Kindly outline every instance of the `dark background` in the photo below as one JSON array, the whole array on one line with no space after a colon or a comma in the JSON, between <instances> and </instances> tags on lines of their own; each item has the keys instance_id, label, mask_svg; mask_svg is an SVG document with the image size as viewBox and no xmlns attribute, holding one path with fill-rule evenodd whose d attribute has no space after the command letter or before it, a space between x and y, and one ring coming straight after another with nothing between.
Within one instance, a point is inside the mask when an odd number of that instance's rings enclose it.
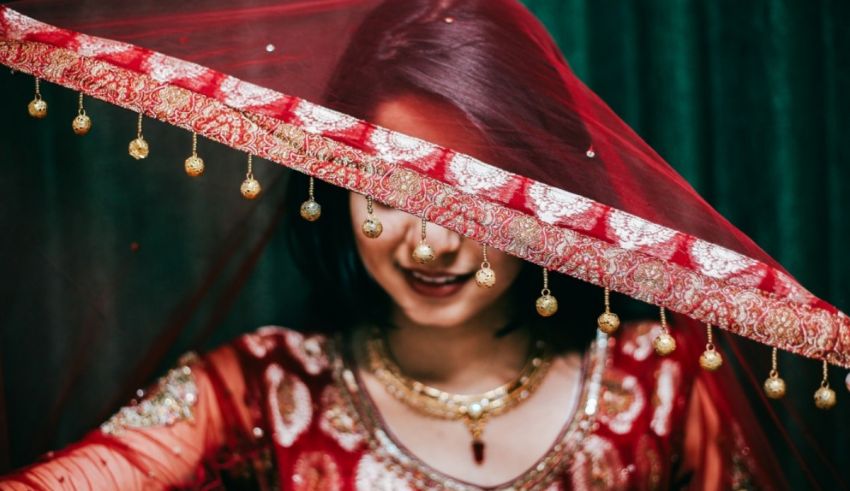
<instances>
[{"instance_id":1,"label":"dark background","mask_svg":"<svg viewBox=\"0 0 850 491\"><path fill-rule=\"evenodd\" d=\"M76 93L45 83L41 90L50 107L48 119L39 122L26 116L26 104L32 97L32 77L0 71L0 415L0 472L28 463L44 452L80 438L190 348L206 349L264 324L299 325L305 289L290 260L281 226L282 198L286 175L278 166L256 161L255 173L264 185L264 198L248 203L237 192L245 171L245 155L202 139L198 147L207 164L207 174L193 181L182 172L182 161L191 152L190 134L147 119L144 132L153 149L150 158L137 162L127 157L126 145L135 135L135 114L89 99L85 105L95 127L83 138L72 135L69 124L76 112ZM526 0L550 30L578 75L728 218L778 260L807 288L846 311L850 308L850 214L850 94L850 1L726 1ZM847 370L832 368L831 379L840 401L829 414L813 409L812 395L820 379L820 363L785 355L780 362L789 387L787 406L777 405L778 415L807 456L818 458L806 442L815 441L843 477L850 466L850 396L843 386ZM796 488L811 486L790 451L780 452ZM826 489L838 486L828 466L811 468ZM768 373L767 348L753 346L755 359L764 362L759 379Z\"/></svg>"}]
</instances>

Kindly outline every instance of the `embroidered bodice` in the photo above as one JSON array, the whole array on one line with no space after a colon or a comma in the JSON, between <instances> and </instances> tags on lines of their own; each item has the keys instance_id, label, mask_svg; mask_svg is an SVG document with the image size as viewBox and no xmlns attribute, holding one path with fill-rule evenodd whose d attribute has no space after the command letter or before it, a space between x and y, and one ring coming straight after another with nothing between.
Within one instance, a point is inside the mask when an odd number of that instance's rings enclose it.
<instances>
[{"instance_id":1,"label":"embroidered bodice","mask_svg":"<svg viewBox=\"0 0 850 491\"><path fill-rule=\"evenodd\" d=\"M273 438L280 465L291 470L279 469L281 475L291 476L294 489L383 489L390 490L435 489L470 490L483 488L447 476L411 454L385 426L342 346L320 337L306 337L293 331L268 328L244 337L239 344L246 357L253 357L265 366L266 402ZM580 396L573 415L550 450L517 479L489 489L514 490L657 488L666 483L680 457L681 425L689 386L679 362L671 359L655 362L650 341L659 328L652 322L631 327L634 334L618 342L601 334L586 353ZM310 476L322 476L323 486L302 488L296 484L311 481ZM281 401L281 386L286 386L287 401ZM332 439L335 448L328 449L325 439ZM284 345L288 353L275 350Z\"/></svg>"},{"instance_id":2,"label":"embroidered bodice","mask_svg":"<svg viewBox=\"0 0 850 491\"><path fill-rule=\"evenodd\" d=\"M120 470L133 473L134 482L150 487L198 487L205 482L213 488L248 479L261 489L310 490L478 490L654 489L684 486L692 476L685 455L685 424L694 402L691 393L697 368L675 356L662 358L654 354L651 341L660 328L655 322L628 324L616 338L600 334L585 354L579 396L574 408L552 408L573 413L554 443L525 473L502 485L485 488L446 475L411 453L388 429L364 387L342 341L276 327L264 327L203 358L189 358L160 380L140 402L122 409L80 445L18 475L31 478L56 461L79 458L81 451L97 454L101 465L113 478ZM728 451L723 457L721 482L743 488L750 485L745 452ZM731 448L744 445L733 437Z\"/></svg>"}]
</instances>

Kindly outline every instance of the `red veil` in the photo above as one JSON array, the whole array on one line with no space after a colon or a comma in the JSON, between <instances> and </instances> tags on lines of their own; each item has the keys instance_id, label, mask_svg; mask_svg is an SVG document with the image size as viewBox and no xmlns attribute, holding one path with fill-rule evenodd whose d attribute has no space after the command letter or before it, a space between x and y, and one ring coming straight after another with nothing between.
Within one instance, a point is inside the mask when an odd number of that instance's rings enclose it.
<instances>
[{"instance_id":1,"label":"red veil","mask_svg":"<svg viewBox=\"0 0 850 491\"><path fill-rule=\"evenodd\" d=\"M774 348L846 368L850 367L850 320L836 308L808 292L775 261L707 204L682 178L575 76L542 26L518 3L507 1L453 1L412 2L379 8L378 0L256 1L244 6L226 2L91 2L71 5L66 2L32 0L0 7L0 61L13 69L167 123L244 152L347 189L353 190L546 268L682 314L678 326L701 347L706 323ZM412 46L434 63L469 62L456 68L456 76L486 79L495 92L511 89L515 96L496 101L499 110L466 114L486 137L491 162L486 162L372 125L362 110L376 91L363 91L363 101L338 99L328 88L361 84L388 94L408 88L404 80L383 80L381 67ZM756 429L758 419L737 403L746 400L729 368L705 378L723 414L733 414L746 432ZM464 56L468 45L492 42L506 68L479 66ZM755 435L751 452L766 473L780 475L771 461L768 442ZM435 93L465 108L482 95L472 91L440 92L441 80L429 80ZM451 52L439 51L427 43L430 35L455 34L459 41ZM473 31L465 25L483 7L492 21ZM755 376L740 356L740 374L761 380L770 367L757 367ZM371 32L394 32L379 46L368 46ZM398 21L417 28L420 37L404 35ZM737 344L730 339L728 354L738 355ZM505 25L522 36L504 37ZM341 59L348 60L344 72L337 68ZM417 77L427 81L427 65Z\"/></svg>"}]
</instances>

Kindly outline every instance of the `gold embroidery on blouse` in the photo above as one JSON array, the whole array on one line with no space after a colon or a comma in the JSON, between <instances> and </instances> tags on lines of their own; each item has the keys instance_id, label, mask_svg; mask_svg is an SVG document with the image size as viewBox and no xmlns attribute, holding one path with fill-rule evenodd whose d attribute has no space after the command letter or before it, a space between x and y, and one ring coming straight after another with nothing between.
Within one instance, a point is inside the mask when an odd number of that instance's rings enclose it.
<instances>
[{"instance_id":1,"label":"gold embroidery on blouse","mask_svg":"<svg viewBox=\"0 0 850 491\"><path fill-rule=\"evenodd\" d=\"M146 428L172 425L176 422L193 419L193 407L197 403L198 395L197 388L190 364L198 358L193 352L181 358L179 366L169 371L164 377L160 378L156 385L142 400L123 407L99 428L103 433L111 435L118 435L124 430L134 428Z\"/></svg>"}]
</instances>

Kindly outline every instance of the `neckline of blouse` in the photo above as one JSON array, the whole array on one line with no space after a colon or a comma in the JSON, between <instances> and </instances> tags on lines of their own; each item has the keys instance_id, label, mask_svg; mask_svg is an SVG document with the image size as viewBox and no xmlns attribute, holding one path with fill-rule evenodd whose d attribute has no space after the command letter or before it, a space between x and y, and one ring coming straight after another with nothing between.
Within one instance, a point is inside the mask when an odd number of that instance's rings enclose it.
<instances>
[{"instance_id":1,"label":"neckline of blouse","mask_svg":"<svg viewBox=\"0 0 850 491\"><path fill-rule=\"evenodd\" d=\"M596 418L603 375L610 344L606 334L598 332L596 338L585 353L582 368L579 395L569 417L549 449L527 469L514 478L495 486L482 486L454 477L436 469L419 458L403 444L387 425L359 374L349 339L337 338L335 347L332 351L334 380L358 431L378 458L388 463L387 467L399 477L413 483L420 489L445 489L453 491L485 491L532 490L544 489L555 479L569 462L577 447L596 427Z\"/></svg>"}]
</instances>

